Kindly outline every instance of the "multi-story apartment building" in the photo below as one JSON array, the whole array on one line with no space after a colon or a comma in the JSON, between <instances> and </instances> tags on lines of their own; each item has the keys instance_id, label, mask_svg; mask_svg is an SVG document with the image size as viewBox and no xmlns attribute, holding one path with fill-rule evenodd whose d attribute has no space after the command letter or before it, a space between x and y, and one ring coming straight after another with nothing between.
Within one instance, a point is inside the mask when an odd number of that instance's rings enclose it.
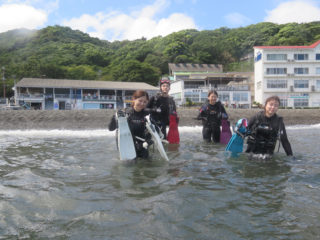
<instances>
[{"instance_id":1,"label":"multi-story apartment building","mask_svg":"<svg viewBox=\"0 0 320 240\"><path fill-rule=\"evenodd\" d=\"M250 83L253 83L253 72L231 72L223 73L222 65L210 64L194 64L178 63L180 64L169 63L169 70L170 78L172 82L171 85L170 95L174 97L177 105L185 105L188 99L194 103L204 103L207 99L208 90L214 89L218 92L220 101L224 104L230 106L246 108L251 108L251 98Z\"/></svg>"},{"instance_id":2,"label":"multi-story apartment building","mask_svg":"<svg viewBox=\"0 0 320 240\"><path fill-rule=\"evenodd\" d=\"M147 91L151 96L156 94L159 89L146 83L138 82L122 82L100 81L70 80L30 78L22 78L14 87L16 104L22 105L26 104L32 108L36 109L51 110L62 110L66 109L70 110L75 109L108 109L124 108L131 104L132 95L134 91L138 89Z\"/></svg>"},{"instance_id":3,"label":"multi-story apartment building","mask_svg":"<svg viewBox=\"0 0 320 240\"><path fill-rule=\"evenodd\" d=\"M254 67L255 91L255 101L263 104L266 98L272 95L278 95L281 101L281 105L285 107L320 107L320 40L309 46L255 46L254 49L255 62Z\"/></svg>"}]
</instances>

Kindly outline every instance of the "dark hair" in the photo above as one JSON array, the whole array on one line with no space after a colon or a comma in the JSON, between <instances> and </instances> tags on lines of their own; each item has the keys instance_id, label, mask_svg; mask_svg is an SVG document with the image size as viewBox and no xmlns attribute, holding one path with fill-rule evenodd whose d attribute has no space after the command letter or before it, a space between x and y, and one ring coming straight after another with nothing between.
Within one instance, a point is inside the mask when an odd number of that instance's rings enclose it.
<instances>
[{"instance_id":1,"label":"dark hair","mask_svg":"<svg viewBox=\"0 0 320 240\"><path fill-rule=\"evenodd\" d=\"M210 90L208 93L208 98L211 94L215 94L218 98L218 93L214 90Z\"/></svg>"},{"instance_id":2,"label":"dark hair","mask_svg":"<svg viewBox=\"0 0 320 240\"><path fill-rule=\"evenodd\" d=\"M265 101L264 110L265 110L267 103L271 101L277 101L279 104L280 106L280 98L277 96L276 95L268 97Z\"/></svg>"},{"instance_id":3,"label":"dark hair","mask_svg":"<svg viewBox=\"0 0 320 240\"><path fill-rule=\"evenodd\" d=\"M141 97L145 96L147 99L148 100L149 100L149 96L147 92L143 90L137 90L133 93L132 98L133 101ZM134 106L134 102L132 102L132 106Z\"/></svg>"}]
</instances>

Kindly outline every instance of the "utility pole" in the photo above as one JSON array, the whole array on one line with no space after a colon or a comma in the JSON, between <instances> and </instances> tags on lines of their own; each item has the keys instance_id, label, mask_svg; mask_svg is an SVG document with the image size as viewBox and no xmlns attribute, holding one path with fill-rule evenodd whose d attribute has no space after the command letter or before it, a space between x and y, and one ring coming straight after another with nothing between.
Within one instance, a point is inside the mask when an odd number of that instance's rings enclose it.
<instances>
[{"instance_id":1,"label":"utility pole","mask_svg":"<svg viewBox=\"0 0 320 240\"><path fill-rule=\"evenodd\" d=\"M3 65L2 69L2 73L3 87L3 98L6 99L6 92L5 77L5 68Z\"/></svg>"}]
</instances>

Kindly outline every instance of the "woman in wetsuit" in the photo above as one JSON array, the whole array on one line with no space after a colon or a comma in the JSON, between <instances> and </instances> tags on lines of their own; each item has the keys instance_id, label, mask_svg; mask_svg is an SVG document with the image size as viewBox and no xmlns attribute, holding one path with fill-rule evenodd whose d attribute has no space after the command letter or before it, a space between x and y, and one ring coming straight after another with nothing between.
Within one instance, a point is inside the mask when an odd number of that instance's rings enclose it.
<instances>
[{"instance_id":1,"label":"woman in wetsuit","mask_svg":"<svg viewBox=\"0 0 320 240\"><path fill-rule=\"evenodd\" d=\"M227 119L229 117L228 116L225 109L219 100L217 102L218 94L215 90L210 90L208 93L208 102L206 103L200 108L198 117L197 118L198 120L202 120L203 127L202 131L203 137L203 139L208 142L214 141L212 142L218 143L220 140L220 133L221 119L223 118Z\"/></svg>"},{"instance_id":2,"label":"woman in wetsuit","mask_svg":"<svg viewBox=\"0 0 320 240\"><path fill-rule=\"evenodd\" d=\"M151 135L146 128L146 120L145 116L150 113L145 111L149 99L147 91L138 90L134 92L132 98L133 102L131 107L125 109L123 114L125 114L127 118L129 127L131 131L135 146L137 157L145 158L149 157L148 146L152 144ZM113 131L118 128L115 114L110 121L109 126L109 131Z\"/></svg>"},{"instance_id":3,"label":"woman in wetsuit","mask_svg":"<svg viewBox=\"0 0 320 240\"><path fill-rule=\"evenodd\" d=\"M274 151L276 144L277 139L280 139L282 145L287 155L289 156L293 155L290 143L287 137L285 126L283 122L283 118L277 115L276 113L278 110L280 104L280 100L278 96L272 96L266 99L265 104L264 110L258 113L249 120L247 133L248 137L247 142L248 145L246 151L247 153L262 154L267 154L272 155Z\"/></svg>"},{"instance_id":4,"label":"woman in wetsuit","mask_svg":"<svg viewBox=\"0 0 320 240\"><path fill-rule=\"evenodd\" d=\"M150 118L151 122L157 126L161 130L164 139L167 139L166 129L169 124L169 118L170 114L176 114L176 106L173 97L169 96L170 86L170 81L167 79L162 79L160 82L160 93L158 93L150 99L147 108L151 110Z\"/></svg>"}]
</instances>

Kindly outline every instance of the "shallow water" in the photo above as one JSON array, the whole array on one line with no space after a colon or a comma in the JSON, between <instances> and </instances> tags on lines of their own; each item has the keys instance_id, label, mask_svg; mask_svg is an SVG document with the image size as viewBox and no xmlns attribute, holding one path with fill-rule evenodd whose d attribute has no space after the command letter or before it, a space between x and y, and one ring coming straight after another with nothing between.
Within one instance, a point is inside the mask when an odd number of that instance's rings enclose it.
<instances>
[{"instance_id":1,"label":"shallow water","mask_svg":"<svg viewBox=\"0 0 320 240\"><path fill-rule=\"evenodd\" d=\"M178 239L317 239L320 234L320 183L320 168L319 157L320 125L287 127L287 131L295 154L296 159L286 157L282 149L271 161L248 160L247 155L242 155L237 158L231 157L224 152L224 146L202 143L200 127L180 127L181 145L166 146L170 162L163 161L157 153L151 153L152 159L128 163L119 162L113 133L106 130L74 131L0 131L0 145L1 149L0 164L0 235L2 239Z\"/></svg>"}]
</instances>

